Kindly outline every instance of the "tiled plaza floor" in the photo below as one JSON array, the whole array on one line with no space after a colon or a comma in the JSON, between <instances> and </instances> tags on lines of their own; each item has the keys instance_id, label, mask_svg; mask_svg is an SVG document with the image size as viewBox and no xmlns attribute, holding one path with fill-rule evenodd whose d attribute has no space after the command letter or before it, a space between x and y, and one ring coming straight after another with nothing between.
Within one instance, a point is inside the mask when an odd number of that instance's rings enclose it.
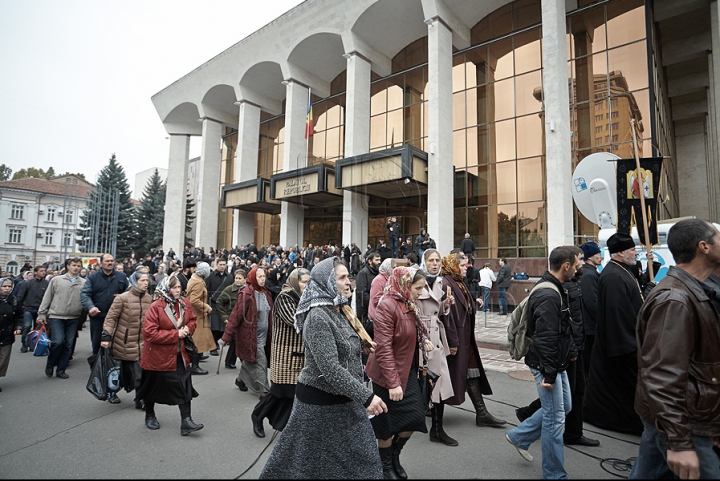
<instances>
[{"instance_id":1,"label":"tiled plaza floor","mask_svg":"<svg viewBox=\"0 0 720 481\"><path fill-rule=\"evenodd\" d=\"M507 336L507 326L510 320L510 316L501 316L496 312L478 312L476 316L475 335L485 370L508 373L515 371L521 371L529 373L529 370L523 361L516 361L511 358L506 348Z\"/></svg>"}]
</instances>

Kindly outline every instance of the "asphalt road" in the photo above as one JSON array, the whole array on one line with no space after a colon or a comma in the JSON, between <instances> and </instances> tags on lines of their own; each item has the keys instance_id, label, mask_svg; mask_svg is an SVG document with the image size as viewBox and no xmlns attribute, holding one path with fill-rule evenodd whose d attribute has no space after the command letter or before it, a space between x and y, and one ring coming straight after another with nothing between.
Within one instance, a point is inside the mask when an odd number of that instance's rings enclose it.
<instances>
[{"instance_id":1,"label":"asphalt road","mask_svg":"<svg viewBox=\"0 0 720 481\"><path fill-rule=\"evenodd\" d=\"M271 439L273 431L265 422L266 438L260 440L252 432L250 415L258 396L238 391L233 382L236 371L222 367L216 376L218 356L201 363L211 374L193 377L195 388L201 395L192 402L192 419L205 425L204 429L185 437L180 437L180 415L177 407L158 405L155 410L162 429L150 432L144 425L144 412L134 409L132 393L120 392L121 404L114 405L96 400L84 389L90 372L85 359L90 353L89 329L80 333L75 357L68 369L69 379L47 378L44 373L45 359L19 352L19 341L14 344L7 377L0 380L0 479L107 479L126 478L226 479L238 477L255 461ZM535 459L532 463L525 462L504 438L504 428L475 427L470 401L459 407L446 407L445 431L460 442L457 448L429 442L427 434L416 433L403 451L402 461L411 479L464 478L519 479L542 479L540 441L529 448ZM600 439L602 446L595 448L565 448L565 465L570 478L611 479L628 476L603 459L627 460L637 454L638 437L609 432L586 425L585 435ZM534 382L513 379L505 373L487 372L495 395L486 397L486 403L491 413L516 425L515 407L529 403L537 394ZM256 479L271 451L271 445L242 479Z\"/></svg>"}]
</instances>

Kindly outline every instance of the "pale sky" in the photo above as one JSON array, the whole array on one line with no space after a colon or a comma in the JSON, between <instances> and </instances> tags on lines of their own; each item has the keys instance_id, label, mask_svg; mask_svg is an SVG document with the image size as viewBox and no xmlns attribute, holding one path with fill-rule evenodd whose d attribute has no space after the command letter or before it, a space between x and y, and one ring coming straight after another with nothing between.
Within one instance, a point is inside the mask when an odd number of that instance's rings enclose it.
<instances>
[{"instance_id":1,"label":"pale sky","mask_svg":"<svg viewBox=\"0 0 720 481\"><path fill-rule=\"evenodd\" d=\"M0 103L3 113L0 123L0 161L15 171L28 167L47 169L52 166L57 173L82 172L93 184L114 151L133 190L135 174L152 167L167 168L169 140L151 101L151 96L297 5L301 0L254 1L250 0L0 0ZM199 137L191 142L191 156L199 155ZM142 193L132 193L136 199Z\"/></svg>"}]
</instances>

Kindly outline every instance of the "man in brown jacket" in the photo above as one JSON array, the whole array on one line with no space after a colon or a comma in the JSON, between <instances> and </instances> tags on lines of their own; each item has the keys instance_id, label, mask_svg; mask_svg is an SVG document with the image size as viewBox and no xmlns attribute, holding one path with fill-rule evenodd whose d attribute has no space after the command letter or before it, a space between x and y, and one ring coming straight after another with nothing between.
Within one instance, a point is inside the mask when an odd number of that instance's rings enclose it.
<instances>
[{"instance_id":1,"label":"man in brown jacket","mask_svg":"<svg viewBox=\"0 0 720 481\"><path fill-rule=\"evenodd\" d=\"M713 290L702 282L720 265L720 233L711 223L698 219L689 219L676 223L668 233L668 246L676 263L650 294L639 312L636 335L638 346L638 376L635 400L635 409L642 419L644 427L637 459L629 477L642 479L672 477L670 471L682 479L694 479L699 478L720 479L720 463L715 450L720 445L720 301Z\"/></svg>"}]
</instances>

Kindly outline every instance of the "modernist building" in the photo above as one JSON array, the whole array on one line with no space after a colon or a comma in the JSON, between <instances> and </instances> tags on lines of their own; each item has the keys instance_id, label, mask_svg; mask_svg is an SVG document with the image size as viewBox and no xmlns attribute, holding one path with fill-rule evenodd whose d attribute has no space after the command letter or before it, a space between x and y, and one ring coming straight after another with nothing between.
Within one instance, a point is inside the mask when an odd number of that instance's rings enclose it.
<instances>
[{"instance_id":1,"label":"modernist building","mask_svg":"<svg viewBox=\"0 0 720 481\"><path fill-rule=\"evenodd\" d=\"M248 243L289 245L335 241L363 246L384 235L387 218L396 214L406 236L414 236L425 226L443 253L457 246L468 231L477 245L476 258L541 259L556 245L581 242L579 237L596 235L596 227L578 215L571 198L571 171L578 162L591 153L608 150L623 157L633 157L633 128L644 156L666 156L662 187L661 218L694 215L720 221L719 135L720 63L712 52L720 52L720 20L716 2L657 0L307 0L159 92L152 99L170 137L168 186L164 244L181 246L189 143L190 135L203 136L198 171L196 244L206 247ZM312 105L314 136L304 138L309 99Z\"/></svg>"},{"instance_id":2,"label":"modernist building","mask_svg":"<svg viewBox=\"0 0 720 481\"><path fill-rule=\"evenodd\" d=\"M61 262L69 253L79 251L76 234L81 222L80 215L85 208L90 193L94 191L94 186L78 176L72 175L64 175L48 180L32 178L13 180L0 182L0 224L4 237L0 243L0 266L9 273L16 274L27 261L33 266L44 263Z\"/></svg>"}]
</instances>

